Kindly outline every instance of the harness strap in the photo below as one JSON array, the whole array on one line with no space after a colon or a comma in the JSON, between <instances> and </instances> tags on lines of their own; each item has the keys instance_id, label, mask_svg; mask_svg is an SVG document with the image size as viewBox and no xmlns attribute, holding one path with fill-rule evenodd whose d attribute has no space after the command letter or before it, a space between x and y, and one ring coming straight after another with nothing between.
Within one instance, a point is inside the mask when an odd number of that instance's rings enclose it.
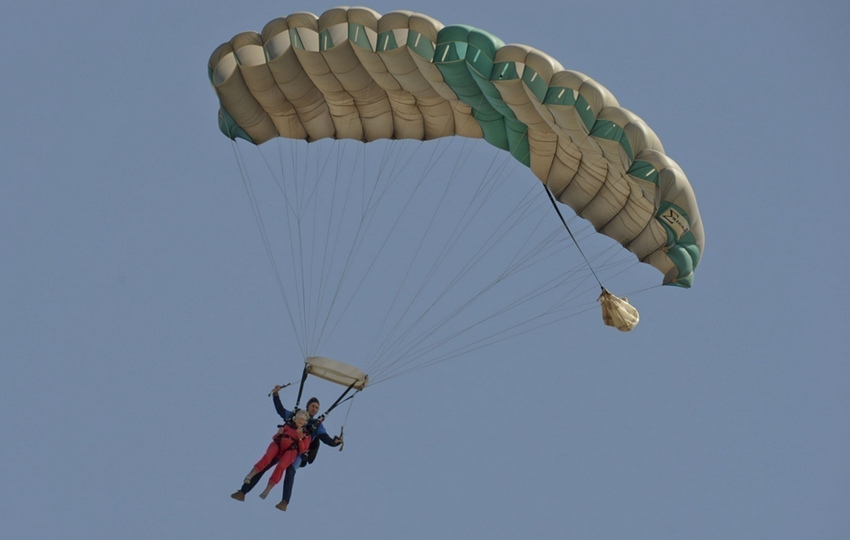
<instances>
[{"instance_id":1,"label":"harness strap","mask_svg":"<svg viewBox=\"0 0 850 540\"><path fill-rule=\"evenodd\" d=\"M298 448L298 444L300 441L300 439L296 439L291 436L287 434L281 436L281 439L285 438L290 440L294 442L288 447L291 449L296 449Z\"/></svg>"}]
</instances>

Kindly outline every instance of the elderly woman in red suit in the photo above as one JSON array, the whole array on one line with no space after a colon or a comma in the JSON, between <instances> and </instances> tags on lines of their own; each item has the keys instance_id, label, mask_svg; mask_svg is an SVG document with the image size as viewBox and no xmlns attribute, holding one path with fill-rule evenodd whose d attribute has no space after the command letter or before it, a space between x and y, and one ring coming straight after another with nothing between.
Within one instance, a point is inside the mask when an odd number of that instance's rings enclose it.
<instances>
[{"instance_id":1,"label":"elderly woman in red suit","mask_svg":"<svg viewBox=\"0 0 850 540\"><path fill-rule=\"evenodd\" d=\"M298 456L308 451L313 437L305 430L310 415L304 410L300 410L295 414L292 421L280 426L266 452L245 478L245 483L249 483L252 477L267 467L277 457L278 462L269 480L266 488L259 496L264 499L275 485L279 483L287 467L293 463Z\"/></svg>"}]
</instances>

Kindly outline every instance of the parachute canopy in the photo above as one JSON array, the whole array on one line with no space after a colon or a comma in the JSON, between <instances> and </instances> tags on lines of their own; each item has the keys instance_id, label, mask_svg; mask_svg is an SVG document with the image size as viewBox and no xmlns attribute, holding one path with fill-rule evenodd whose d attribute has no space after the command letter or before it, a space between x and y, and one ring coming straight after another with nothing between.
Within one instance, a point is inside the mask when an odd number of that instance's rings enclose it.
<instances>
[{"instance_id":1,"label":"parachute canopy","mask_svg":"<svg viewBox=\"0 0 850 540\"><path fill-rule=\"evenodd\" d=\"M356 390L362 390L368 384L368 376L359 369L339 361L328 358L312 356L305 359L305 369L307 373L334 383L349 387L349 386Z\"/></svg>"},{"instance_id":2,"label":"parachute canopy","mask_svg":"<svg viewBox=\"0 0 850 540\"><path fill-rule=\"evenodd\" d=\"M509 153L533 172L560 201L663 274L665 284L689 287L704 248L703 229L694 194L682 169L666 155L658 137L638 116L621 107L610 91L586 75L565 69L556 59L527 45L505 44L488 32L464 25L447 26L426 15L401 10L383 15L363 7L338 7L317 16L304 11L270 21L260 33L245 32L216 48L209 61L209 77L220 100L219 125L228 138L241 138L258 145L275 137L314 140L329 138L371 141L378 139L430 139L453 136L480 138Z\"/></svg>"}]
</instances>

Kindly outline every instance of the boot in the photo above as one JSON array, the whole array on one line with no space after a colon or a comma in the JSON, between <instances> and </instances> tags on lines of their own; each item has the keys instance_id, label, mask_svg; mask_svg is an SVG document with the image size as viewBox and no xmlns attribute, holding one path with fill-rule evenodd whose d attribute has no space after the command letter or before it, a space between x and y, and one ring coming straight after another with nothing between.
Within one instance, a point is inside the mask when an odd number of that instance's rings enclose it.
<instances>
[{"instance_id":1,"label":"boot","mask_svg":"<svg viewBox=\"0 0 850 540\"><path fill-rule=\"evenodd\" d=\"M245 495L246 494L241 491L237 491L232 494L231 495L231 499L232 498L239 501L244 501L245 499Z\"/></svg>"},{"instance_id":2,"label":"boot","mask_svg":"<svg viewBox=\"0 0 850 540\"><path fill-rule=\"evenodd\" d=\"M288 502L285 500L283 500L275 506L278 509L282 511L286 511L287 509Z\"/></svg>"}]
</instances>

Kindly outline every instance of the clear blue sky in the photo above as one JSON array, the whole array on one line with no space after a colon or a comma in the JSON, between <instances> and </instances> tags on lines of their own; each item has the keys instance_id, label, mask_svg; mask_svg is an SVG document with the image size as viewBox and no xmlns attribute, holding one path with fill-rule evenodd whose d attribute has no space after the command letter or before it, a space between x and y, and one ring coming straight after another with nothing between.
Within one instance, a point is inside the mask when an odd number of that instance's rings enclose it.
<instances>
[{"instance_id":1,"label":"clear blue sky","mask_svg":"<svg viewBox=\"0 0 850 540\"><path fill-rule=\"evenodd\" d=\"M277 419L266 394L273 384L297 379L301 365L229 142L216 128L217 101L206 77L206 61L214 48L234 35L296 11L322 12L335 4L247 1L35 2L6 7L0 23L2 90L0 101L0 327L0 518L6 538L259 538L272 534L353 538L804 539L850 539L850 394L844 306L848 299L847 210L850 200L845 168L850 7L842 2L505 2L374 2L368 6L384 14L397 8L424 12L446 24L473 24L511 43L526 43L597 79L653 128L694 185L706 230L706 252L691 290L655 289L634 299L643 317L636 331L623 335L601 324L597 310L369 389L358 396L347 420L345 451L323 449L315 466L299 473L290 510L283 514L254 494L243 504L228 497L267 444ZM310 388L328 404L336 389ZM328 418L329 431L337 431L342 414Z\"/></svg>"}]
</instances>

